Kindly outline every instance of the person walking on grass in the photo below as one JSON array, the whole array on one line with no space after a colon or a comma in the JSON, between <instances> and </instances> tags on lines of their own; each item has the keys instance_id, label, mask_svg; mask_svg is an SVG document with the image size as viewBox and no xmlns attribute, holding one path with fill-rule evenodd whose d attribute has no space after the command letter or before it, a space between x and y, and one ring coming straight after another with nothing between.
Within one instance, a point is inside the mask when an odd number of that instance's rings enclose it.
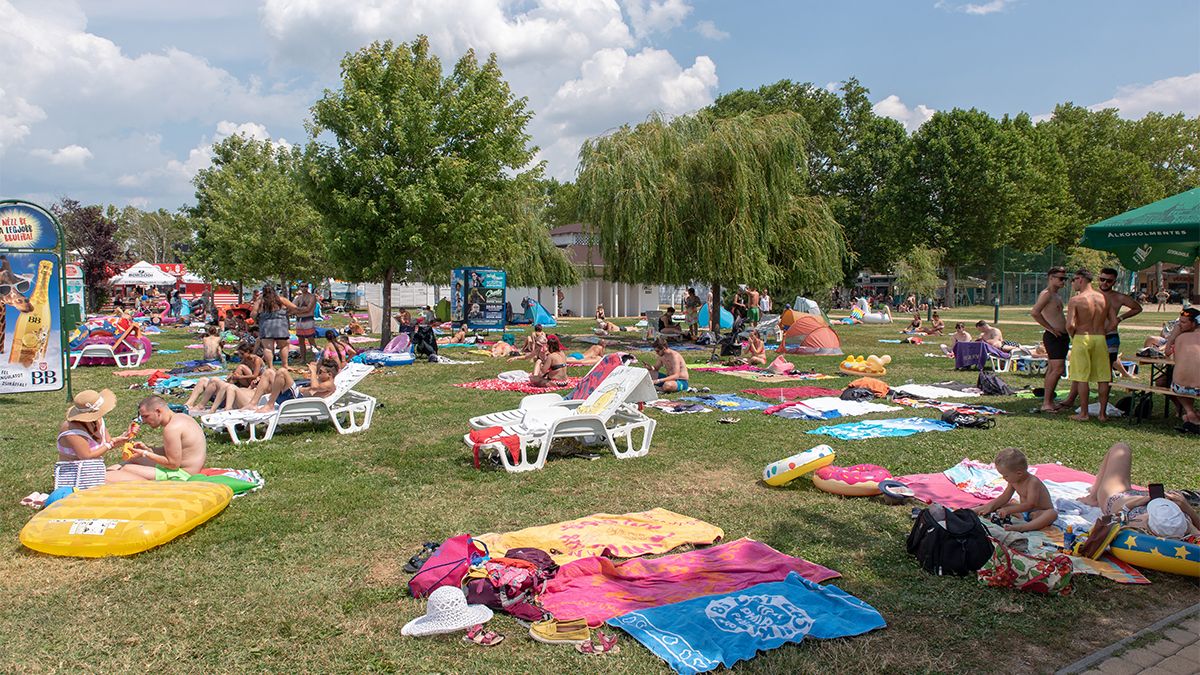
<instances>
[{"instance_id":1,"label":"person walking on grass","mask_svg":"<svg viewBox=\"0 0 1200 675\"><path fill-rule=\"evenodd\" d=\"M1071 284L1076 293L1067 305L1067 330L1072 339L1070 358L1070 379L1072 383L1073 397L1081 404L1081 412L1071 418L1081 421L1089 420L1090 383L1097 383L1099 402L1098 420L1102 422L1107 421L1107 409L1112 373L1105 341L1105 328L1108 315L1106 302L1103 294L1091 287L1092 276L1089 270L1080 268L1076 273Z\"/></svg>"},{"instance_id":2,"label":"person walking on grass","mask_svg":"<svg viewBox=\"0 0 1200 675\"><path fill-rule=\"evenodd\" d=\"M1055 266L1047 272L1047 287L1042 290L1030 313L1034 319L1044 330L1042 341L1047 354L1047 366L1043 384L1045 391L1040 411L1045 412L1059 412L1063 407L1056 402L1055 390L1065 371L1066 360L1070 345L1070 341L1064 316L1064 306L1059 293L1066 284L1067 275L1065 267Z\"/></svg>"}]
</instances>

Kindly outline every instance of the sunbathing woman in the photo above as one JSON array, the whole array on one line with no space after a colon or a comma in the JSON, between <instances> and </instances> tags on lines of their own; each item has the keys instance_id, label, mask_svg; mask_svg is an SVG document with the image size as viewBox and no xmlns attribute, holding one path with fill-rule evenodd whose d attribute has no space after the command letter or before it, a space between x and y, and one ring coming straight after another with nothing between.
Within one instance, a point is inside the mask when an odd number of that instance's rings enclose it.
<instances>
[{"instance_id":1,"label":"sunbathing woman","mask_svg":"<svg viewBox=\"0 0 1200 675\"><path fill-rule=\"evenodd\" d=\"M933 336L934 335L942 335L945 327L943 321L940 317L938 311L932 312L931 326L927 331L927 335Z\"/></svg>"},{"instance_id":2,"label":"sunbathing woman","mask_svg":"<svg viewBox=\"0 0 1200 675\"><path fill-rule=\"evenodd\" d=\"M335 361L338 365L339 369L344 367L350 360L354 356L358 353L356 349L351 346L349 342L348 337L340 334L335 331L331 330L325 334L328 344L321 354L321 358Z\"/></svg>"},{"instance_id":3,"label":"sunbathing woman","mask_svg":"<svg viewBox=\"0 0 1200 675\"><path fill-rule=\"evenodd\" d=\"M583 352L583 358L575 360L573 363L577 365L595 365L605 356L607 343L603 342L592 346Z\"/></svg>"},{"instance_id":4,"label":"sunbathing woman","mask_svg":"<svg viewBox=\"0 0 1200 675\"><path fill-rule=\"evenodd\" d=\"M1151 499L1146 491L1132 489L1131 477L1132 451L1128 444L1116 443L1108 449L1096 474L1096 479L1087 495L1079 500L1085 504L1099 507L1105 515L1114 515L1122 517L1126 526L1145 531L1156 536L1172 539L1182 539L1200 534L1200 517L1179 493L1167 492L1163 498Z\"/></svg>"},{"instance_id":5,"label":"sunbathing woman","mask_svg":"<svg viewBox=\"0 0 1200 675\"><path fill-rule=\"evenodd\" d=\"M451 336L438 338L436 342L440 345L455 344L462 344L466 342L467 337L468 327L466 323L462 323L458 331Z\"/></svg>"},{"instance_id":6,"label":"sunbathing woman","mask_svg":"<svg viewBox=\"0 0 1200 675\"><path fill-rule=\"evenodd\" d=\"M766 365L765 346L758 330L754 330L749 333L747 344L747 356L749 364L754 365Z\"/></svg>"},{"instance_id":7,"label":"sunbathing woman","mask_svg":"<svg viewBox=\"0 0 1200 675\"><path fill-rule=\"evenodd\" d=\"M922 328L922 322L919 313L914 313L913 319L910 323L902 332L908 334L923 334Z\"/></svg>"},{"instance_id":8,"label":"sunbathing woman","mask_svg":"<svg viewBox=\"0 0 1200 675\"><path fill-rule=\"evenodd\" d=\"M544 355L535 360L534 369L529 381L532 386L545 387L556 381L564 381L566 377L565 363L566 357L562 350L561 343L557 335L549 335L546 339Z\"/></svg>"}]
</instances>

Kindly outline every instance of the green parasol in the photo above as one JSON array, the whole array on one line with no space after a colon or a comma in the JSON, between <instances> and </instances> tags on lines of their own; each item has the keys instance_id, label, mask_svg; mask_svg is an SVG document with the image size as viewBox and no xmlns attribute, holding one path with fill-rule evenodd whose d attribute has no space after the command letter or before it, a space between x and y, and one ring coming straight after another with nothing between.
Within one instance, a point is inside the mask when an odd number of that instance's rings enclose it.
<instances>
[{"instance_id":1,"label":"green parasol","mask_svg":"<svg viewBox=\"0 0 1200 675\"><path fill-rule=\"evenodd\" d=\"M1089 248L1114 252L1128 270L1141 270L1159 262L1190 266L1200 255L1200 188L1196 188L1104 220L1085 228L1080 245Z\"/></svg>"}]
</instances>

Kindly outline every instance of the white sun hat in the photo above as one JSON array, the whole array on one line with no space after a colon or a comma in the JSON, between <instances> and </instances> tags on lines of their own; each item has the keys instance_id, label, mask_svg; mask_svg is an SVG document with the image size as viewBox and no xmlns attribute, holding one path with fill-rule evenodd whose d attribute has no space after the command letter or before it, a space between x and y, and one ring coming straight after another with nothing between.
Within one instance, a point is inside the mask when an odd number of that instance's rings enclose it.
<instances>
[{"instance_id":1,"label":"white sun hat","mask_svg":"<svg viewBox=\"0 0 1200 675\"><path fill-rule=\"evenodd\" d=\"M1177 504L1165 498L1157 498L1150 501L1147 506L1148 524L1153 533L1161 537L1172 538L1180 538L1186 535L1188 531L1188 519Z\"/></svg>"},{"instance_id":2,"label":"white sun hat","mask_svg":"<svg viewBox=\"0 0 1200 675\"><path fill-rule=\"evenodd\" d=\"M442 586L433 591L428 598L426 614L407 623L402 629L401 634L415 637L458 632L488 621L493 617L493 610L483 605L468 605L462 590L455 586Z\"/></svg>"}]
</instances>

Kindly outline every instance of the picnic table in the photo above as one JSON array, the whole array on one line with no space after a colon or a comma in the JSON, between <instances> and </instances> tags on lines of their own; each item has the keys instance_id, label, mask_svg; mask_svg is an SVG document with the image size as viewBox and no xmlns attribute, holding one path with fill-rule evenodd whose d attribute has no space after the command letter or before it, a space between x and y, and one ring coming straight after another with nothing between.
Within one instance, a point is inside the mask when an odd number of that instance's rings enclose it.
<instances>
[{"instance_id":1,"label":"picnic table","mask_svg":"<svg viewBox=\"0 0 1200 675\"><path fill-rule=\"evenodd\" d=\"M1168 387L1159 387L1154 383L1161 377L1165 377L1170 369L1174 364L1174 359L1169 357L1157 358L1134 356L1132 361L1139 366L1149 366L1149 383L1145 385L1131 382L1122 382L1114 383L1115 387L1130 392L1131 397L1130 414L1131 420L1141 421L1142 417L1138 413L1144 401L1151 401L1155 393L1164 395L1164 419L1170 415L1170 402L1168 396L1183 396L1173 391ZM1146 408L1152 407L1148 403Z\"/></svg>"}]
</instances>

